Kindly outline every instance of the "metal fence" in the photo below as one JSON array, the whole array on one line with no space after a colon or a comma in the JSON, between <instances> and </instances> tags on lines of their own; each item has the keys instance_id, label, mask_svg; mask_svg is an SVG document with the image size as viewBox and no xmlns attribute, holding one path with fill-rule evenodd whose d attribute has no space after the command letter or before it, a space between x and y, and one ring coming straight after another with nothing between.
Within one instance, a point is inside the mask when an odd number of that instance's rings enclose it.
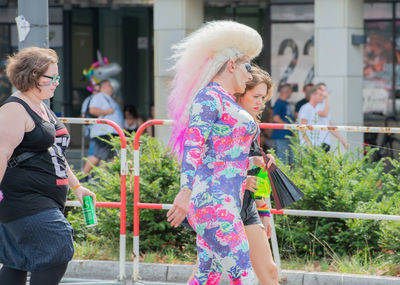
<instances>
[{"instance_id":1,"label":"metal fence","mask_svg":"<svg viewBox=\"0 0 400 285\"><path fill-rule=\"evenodd\" d=\"M124 133L120 127L112 121L100 119L72 118L60 118L61 122L73 124L108 124L116 129L121 141L121 171L120 202L97 202L95 207L108 207L120 209L120 253L119 280L126 280L125 270L126 260L126 176L128 172L127 161L126 139ZM133 146L133 165L134 177L133 210L133 270L132 281L137 283L139 276L139 228L140 209L162 209L167 210L171 208L172 204L144 203L139 201L140 187L140 146L139 142L141 136L147 127L154 125L171 125L173 121L167 120L150 120L140 126L135 136ZM283 124L261 123L259 128L266 129L310 130L322 130L373 133L400 133L400 128L376 127L350 126L334 126ZM400 221L400 215L387 215L360 213L338 212L299 210L288 210L284 209L280 210L271 209L272 214L279 215L289 215L313 217L356 219L364 219L381 220ZM280 271L280 260L277 240L275 231L273 217L271 221L273 228L271 243L275 261ZM68 201L66 206L80 206L79 202L75 201Z\"/></svg>"}]
</instances>

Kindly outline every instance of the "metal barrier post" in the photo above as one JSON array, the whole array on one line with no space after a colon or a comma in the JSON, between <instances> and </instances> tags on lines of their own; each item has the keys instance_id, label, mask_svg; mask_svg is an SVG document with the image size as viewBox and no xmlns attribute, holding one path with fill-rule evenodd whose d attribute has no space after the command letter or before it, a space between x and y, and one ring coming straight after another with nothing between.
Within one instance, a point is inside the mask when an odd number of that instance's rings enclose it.
<instances>
[{"instance_id":1,"label":"metal barrier post","mask_svg":"<svg viewBox=\"0 0 400 285\"><path fill-rule=\"evenodd\" d=\"M276 265L278 269L278 273L279 279L282 278L281 262L280 257L279 249L276 232L275 225L275 223L273 215L271 215L270 221L272 229L271 242L271 244L273 255L274 260ZM270 197L267 198L267 203L269 208L272 209Z\"/></svg>"},{"instance_id":2,"label":"metal barrier post","mask_svg":"<svg viewBox=\"0 0 400 285\"><path fill-rule=\"evenodd\" d=\"M139 178L140 158L139 145L140 137L144 131L148 126L155 125L162 125L172 123L172 121L162 120L150 120L142 124L138 129L135 135L134 142L133 150L134 160L134 180L133 217L133 273L132 278L133 282L137 282L139 275L139 258L140 254L139 249L139 189L140 185L139 182L140 176Z\"/></svg>"},{"instance_id":3,"label":"metal barrier post","mask_svg":"<svg viewBox=\"0 0 400 285\"><path fill-rule=\"evenodd\" d=\"M81 157L84 157L85 155L85 126L82 126L81 143ZM84 163L82 159L81 160L81 163L80 164L82 170L84 166Z\"/></svg>"},{"instance_id":4,"label":"metal barrier post","mask_svg":"<svg viewBox=\"0 0 400 285\"><path fill-rule=\"evenodd\" d=\"M120 192L120 202L97 202L95 207L105 207L120 208L120 252L119 269L119 273L118 280L126 280L125 266L126 268L126 184L127 166L127 162L126 139L125 135L123 131L117 124L110 120L102 119L74 118L59 118L60 121L64 123L79 124L106 124L112 126L117 132L120 138L121 144L121 171L120 175L121 179ZM66 203L69 206L80 206L79 202Z\"/></svg>"}]
</instances>

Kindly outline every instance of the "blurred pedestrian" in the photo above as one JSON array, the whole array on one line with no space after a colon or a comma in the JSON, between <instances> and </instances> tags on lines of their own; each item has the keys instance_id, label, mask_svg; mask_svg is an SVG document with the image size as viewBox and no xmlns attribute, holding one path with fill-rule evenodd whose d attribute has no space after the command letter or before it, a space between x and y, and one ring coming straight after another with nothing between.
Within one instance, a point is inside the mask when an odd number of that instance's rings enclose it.
<instances>
[{"instance_id":1,"label":"blurred pedestrian","mask_svg":"<svg viewBox=\"0 0 400 285\"><path fill-rule=\"evenodd\" d=\"M309 99L308 94L307 96L307 91L314 86L312 83L309 83L303 86L303 92L305 97L296 103L295 108L295 118L297 121L298 117L298 113L300 109L304 104L308 103Z\"/></svg>"},{"instance_id":2,"label":"blurred pedestrian","mask_svg":"<svg viewBox=\"0 0 400 285\"><path fill-rule=\"evenodd\" d=\"M323 102L318 104L317 106L318 114L322 123L325 125L329 125L330 119L330 98L328 92L326 88L326 84L324 83L319 83L315 86L321 91L323 98Z\"/></svg>"},{"instance_id":3,"label":"blurred pedestrian","mask_svg":"<svg viewBox=\"0 0 400 285\"><path fill-rule=\"evenodd\" d=\"M286 124L293 123L294 119L290 105L287 101L292 95L292 88L290 84L285 84L281 86L278 100L275 102L273 115L273 122L275 123ZM272 133L272 138L274 141L276 149L276 154L279 159L285 163L293 164L293 157L292 152L290 148L290 141L288 137L292 136L292 132L288 130L276 130L274 129Z\"/></svg>"},{"instance_id":4,"label":"blurred pedestrian","mask_svg":"<svg viewBox=\"0 0 400 285\"><path fill-rule=\"evenodd\" d=\"M99 93L100 91L100 87L99 85L95 85L94 84L92 93L82 102L81 109L81 118L94 118L97 116L93 116L89 111L89 104L94 95Z\"/></svg>"},{"instance_id":5,"label":"blurred pedestrian","mask_svg":"<svg viewBox=\"0 0 400 285\"><path fill-rule=\"evenodd\" d=\"M98 85L94 85L93 88L92 94L87 97L83 102L81 108L81 118L96 118L96 116L93 116L89 111L89 105L94 95L98 94L100 91L100 86ZM84 125L84 137L90 139L90 131L91 125ZM93 141L89 141L89 145L88 156L92 156L94 152L94 143Z\"/></svg>"},{"instance_id":6,"label":"blurred pedestrian","mask_svg":"<svg viewBox=\"0 0 400 285\"><path fill-rule=\"evenodd\" d=\"M89 105L89 113L99 118L111 120L122 127L124 122L122 111L116 101L112 97L114 90L109 80L104 80L100 82L100 92L93 97ZM85 174L89 173L93 166L97 165L102 160L107 160L112 158L117 153L112 149L112 145L103 140L109 140L114 135L118 134L116 130L111 126L103 124L96 124L90 127L90 137L94 144L94 151L93 155L89 156L83 170Z\"/></svg>"},{"instance_id":7,"label":"blurred pedestrian","mask_svg":"<svg viewBox=\"0 0 400 285\"><path fill-rule=\"evenodd\" d=\"M142 118L138 116L136 109L133 105L129 104L124 107L124 129L130 133L135 132L136 132L140 125L144 122Z\"/></svg>"},{"instance_id":8,"label":"blurred pedestrian","mask_svg":"<svg viewBox=\"0 0 400 285\"><path fill-rule=\"evenodd\" d=\"M319 119L319 124L322 125L328 125L326 126L332 125L330 113L330 96L325 83L319 83L315 86L321 91L323 98L323 102L319 104L315 107L318 111ZM348 144L347 143L341 135L336 131L330 130L332 131L323 130L325 131L321 131L321 135L324 139L324 145L328 146L330 147L326 149L331 149L331 138L330 134L331 134L339 140L346 149L348 148Z\"/></svg>"},{"instance_id":9,"label":"blurred pedestrian","mask_svg":"<svg viewBox=\"0 0 400 285\"><path fill-rule=\"evenodd\" d=\"M318 87L322 85L318 85L310 89L309 90L308 95L310 98L309 102L303 106L300 110L299 115L299 120L300 124L315 125L330 125L330 121L329 116L325 117L321 117L319 114L324 107L323 102L326 98L327 94L325 89ZM335 131L321 130L308 130L304 131L299 131L301 145L320 146L327 152L331 149L331 144L329 136L330 136L329 132L336 136L342 143L345 148L347 148L347 144L343 138Z\"/></svg>"},{"instance_id":10,"label":"blurred pedestrian","mask_svg":"<svg viewBox=\"0 0 400 285\"><path fill-rule=\"evenodd\" d=\"M309 125L319 125L320 121L320 116L319 118L318 112L317 105L322 103L324 98L321 89L320 91L317 87L313 87L308 90L307 95L310 98L308 103L307 103L300 108L299 115L299 123ZM319 130L299 130L300 142L301 145L316 146L322 146L325 150L328 149L329 151L329 146L324 145L324 139L323 134L321 134Z\"/></svg>"},{"instance_id":11,"label":"blurred pedestrian","mask_svg":"<svg viewBox=\"0 0 400 285\"><path fill-rule=\"evenodd\" d=\"M59 283L67 268L68 263L74 255L73 241L73 229L63 215L68 189L72 188L81 204L83 196L92 196L95 201L96 195L81 185L71 170L65 158L65 151L70 141L70 137L66 128L43 101L52 98L59 83L58 58L55 50L33 47L28 47L9 57L6 72L13 86L18 90L7 99L0 107L0 183L0 217L0 261L3 265L0 271L0 284L25 285L27 280L27 272L31 272L30 285L55 285Z\"/></svg>"}]
</instances>

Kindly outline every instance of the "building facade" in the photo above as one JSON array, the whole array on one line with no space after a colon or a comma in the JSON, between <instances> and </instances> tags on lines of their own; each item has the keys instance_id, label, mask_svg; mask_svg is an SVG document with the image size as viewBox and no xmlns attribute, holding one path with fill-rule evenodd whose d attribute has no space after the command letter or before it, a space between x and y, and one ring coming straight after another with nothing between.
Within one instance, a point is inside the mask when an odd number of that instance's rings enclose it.
<instances>
[{"instance_id":1,"label":"building facade","mask_svg":"<svg viewBox=\"0 0 400 285\"><path fill-rule=\"evenodd\" d=\"M151 106L157 101L154 97L156 60L154 34L154 6L158 0L151 1L139 0L49 0L49 16L50 46L56 50L60 58L61 85L58 89L51 103L53 110L61 116L79 116L81 102L90 94L86 89L88 82L82 74L83 69L87 68L97 59L97 50L110 61L119 63L123 69L117 78L122 86L116 97L121 104L132 104L137 108L140 115L145 118L149 117ZM264 49L256 61L261 66L268 70L277 84L291 83L295 91L290 100L292 104L303 98L302 87L309 82L317 83L315 76L315 51L316 11L318 4L328 0L204 0L201 12L205 21L223 19L232 19L253 27L259 31L264 40ZM395 1L369 1L365 0L362 5L363 9L362 13L365 39L361 37L363 53L362 105L361 110L365 125L374 125L383 124L391 115L396 119L400 111L400 4ZM14 19L17 15L17 0L1 1L0 2L0 102L10 95L11 89L3 71L6 56L16 50L18 45L18 35ZM188 17L193 17L197 14L196 9L188 10ZM174 0L184 2L190 0ZM356 12L349 9L348 13ZM337 0L343 2L350 0Z\"/></svg>"}]
</instances>

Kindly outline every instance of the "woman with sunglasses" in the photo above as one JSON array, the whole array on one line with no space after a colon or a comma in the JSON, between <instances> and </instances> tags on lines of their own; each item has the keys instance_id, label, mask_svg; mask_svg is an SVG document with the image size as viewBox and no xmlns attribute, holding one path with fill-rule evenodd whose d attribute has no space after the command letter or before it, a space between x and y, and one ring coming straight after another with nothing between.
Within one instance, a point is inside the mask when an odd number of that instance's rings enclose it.
<instances>
[{"instance_id":1,"label":"woman with sunglasses","mask_svg":"<svg viewBox=\"0 0 400 285\"><path fill-rule=\"evenodd\" d=\"M74 255L73 241L73 229L63 215L68 188L72 188L81 204L83 196L91 196L95 202L96 195L81 185L71 170L65 158L65 152L70 140L68 131L51 110L42 101L52 98L59 83L58 58L54 50L34 47L28 47L8 58L6 73L12 84L18 91L11 95L0 108L0 261L3 265L0 271L0 284L26 285L27 272L31 272L30 285L55 285L59 283L67 268L68 263Z\"/></svg>"},{"instance_id":2,"label":"woman with sunglasses","mask_svg":"<svg viewBox=\"0 0 400 285\"><path fill-rule=\"evenodd\" d=\"M178 226L187 215L190 224L197 234L197 246L199 266L195 275L188 284L218 284L223 270L227 271L232 284L254 284L254 274L250 263L249 246L240 214L248 165L248 156L251 144L258 131L257 125L252 116L236 103L233 93L244 93L247 81L252 80L250 60L258 55L262 47L262 40L259 34L250 27L231 21L217 21L207 23L201 28L190 35L174 47L175 52L173 57L176 61L171 93L169 97L169 113L174 122L171 140L173 149L182 158L181 179L181 189L167 215L172 226Z\"/></svg>"}]
</instances>

